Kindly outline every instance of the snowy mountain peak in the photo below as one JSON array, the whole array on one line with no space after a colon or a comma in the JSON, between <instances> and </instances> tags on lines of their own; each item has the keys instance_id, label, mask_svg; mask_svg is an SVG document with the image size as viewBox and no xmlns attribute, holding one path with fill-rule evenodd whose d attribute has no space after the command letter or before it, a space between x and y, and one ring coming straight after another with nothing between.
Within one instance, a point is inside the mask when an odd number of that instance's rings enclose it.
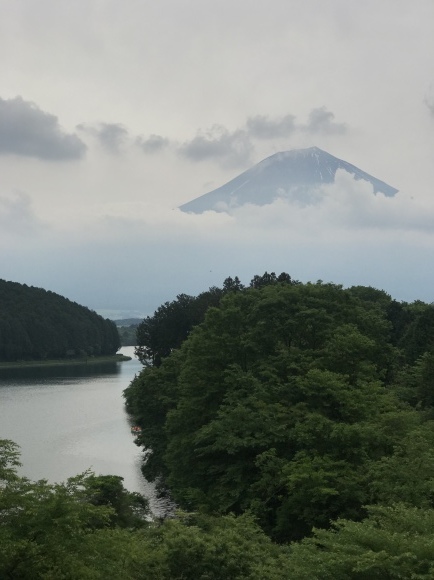
<instances>
[{"instance_id":1,"label":"snowy mountain peak","mask_svg":"<svg viewBox=\"0 0 434 580\"><path fill-rule=\"evenodd\" d=\"M212 210L217 211L227 211L231 208L241 206L248 203L261 206L271 203L278 197L284 197L302 202L308 203L313 191L321 185L334 182L336 171L342 169L353 175L356 180L363 179L372 184L375 193L380 192L387 196L393 196L398 190L347 162L337 158L317 147L275 153L222 186L191 201L180 206L181 211L196 213Z\"/></svg>"}]
</instances>

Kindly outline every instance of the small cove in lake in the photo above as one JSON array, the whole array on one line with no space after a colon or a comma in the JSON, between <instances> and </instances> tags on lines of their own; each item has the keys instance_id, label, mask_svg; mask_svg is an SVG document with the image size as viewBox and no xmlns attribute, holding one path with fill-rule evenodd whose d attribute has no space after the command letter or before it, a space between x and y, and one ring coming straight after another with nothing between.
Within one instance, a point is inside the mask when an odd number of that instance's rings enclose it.
<instances>
[{"instance_id":1,"label":"small cove in lake","mask_svg":"<svg viewBox=\"0 0 434 580\"><path fill-rule=\"evenodd\" d=\"M165 511L165 502L156 499L154 486L145 480L140 469L143 456L139 447L134 444L134 437L131 433L131 422L125 410L122 392L142 369L142 365L134 356L134 347L123 347L120 352L133 358L129 361L48 367L0 369L0 438L13 440L20 446L22 467L19 472L33 480L46 479L50 482L59 482L90 469L97 474L110 474L123 476L125 487L131 491L136 491L149 498L152 510L156 515Z\"/></svg>"}]
</instances>

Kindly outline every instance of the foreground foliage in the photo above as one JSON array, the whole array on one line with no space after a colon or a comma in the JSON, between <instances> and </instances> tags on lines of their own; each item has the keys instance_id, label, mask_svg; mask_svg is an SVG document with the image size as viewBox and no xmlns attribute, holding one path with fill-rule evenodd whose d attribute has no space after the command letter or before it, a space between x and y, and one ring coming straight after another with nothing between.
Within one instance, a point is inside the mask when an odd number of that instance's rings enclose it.
<instances>
[{"instance_id":1,"label":"foreground foliage","mask_svg":"<svg viewBox=\"0 0 434 580\"><path fill-rule=\"evenodd\" d=\"M32 482L17 475L18 452L15 445L9 441L0 441L0 577L6 579L88 579L138 580L151 578L157 580L188 579L234 579L265 578L280 580L286 579L289 563L286 549L273 545L249 516L216 518L192 514L180 514L177 518L158 523L149 522L146 501L140 496L126 491L121 484L121 478L114 476L99 476L89 473L69 479L67 483L51 485L44 481Z\"/></svg>"},{"instance_id":2,"label":"foreground foliage","mask_svg":"<svg viewBox=\"0 0 434 580\"><path fill-rule=\"evenodd\" d=\"M292 547L291 556L291 578L310 580L335 580L346 579L361 580L406 579L430 579L434 577L434 511L407 507L403 505L397 505L390 507L370 507L369 517L361 523L338 519L330 531L322 530L315 530L314 536Z\"/></svg>"},{"instance_id":3,"label":"foreground foliage","mask_svg":"<svg viewBox=\"0 0 434 580\"><path fill-rule=\"evenodd\" d=\"M172 580L287 580L333 580L358 579L362 580L415 578L430 580L434 574L434 509L416 509L400 503L389 507L373 506L368 508L368 517L363 521L338 520L330 530L314 530L314 536L288 546L273 544L248 514L237 517L230 515L215 517L202 514L179 514L176 518L154 523L144 518L146 511L142 502L118 485L120 477L86 474L72 478L65 484L51 486L46 481L32 482L17 476L13 464L17 461L16 447L9 441L0 441L0 577L6 579L38 580L55 579Z\"/></svg>"}]
</instances>

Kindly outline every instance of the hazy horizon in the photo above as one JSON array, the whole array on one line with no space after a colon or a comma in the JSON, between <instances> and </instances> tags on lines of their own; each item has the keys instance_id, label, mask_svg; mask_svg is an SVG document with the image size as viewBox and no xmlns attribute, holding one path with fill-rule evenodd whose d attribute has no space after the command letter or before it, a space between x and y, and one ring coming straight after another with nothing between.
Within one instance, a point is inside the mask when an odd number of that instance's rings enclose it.
<instances>
[{"instance_id":1,"label":"hazy horizon","mask_svg":"<svg viewBox=\"0 0 434 580\"><path fill-rule=\"evenodd\" d=\"M434 78L432 69L434 4L429 0L409 4L402 0L356 3L345 0L295 2L291 0L221 2L211 10L205 2L165 0L157 4L84 1L23 3L0 0L0 45L4 56L0 97L0 278L48 289L98 311L148 314L180 293L196 294L237 274L246 285L256 273L285 271L302 282L322 280L345 285L361 284L383 289L398 300L434 302L434 275L431 264L434 241ZM341 171L334 185L322 188L320 203L303 207L280 200L262 208L249 205L227 214L186 215L178 206L220 186L275 152L317 146L400 190L392 199L373 194L368 185Z\"/></svg>"}]
</instances>

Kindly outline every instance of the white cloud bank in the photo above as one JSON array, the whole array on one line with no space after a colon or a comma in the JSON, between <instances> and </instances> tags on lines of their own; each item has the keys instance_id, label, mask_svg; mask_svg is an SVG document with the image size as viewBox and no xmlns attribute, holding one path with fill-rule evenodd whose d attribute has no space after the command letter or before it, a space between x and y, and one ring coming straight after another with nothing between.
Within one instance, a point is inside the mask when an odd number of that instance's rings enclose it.
<instances>
[{"instance_id":1,"label":"white cloud bank","mask_svg":"<svg viewBox=\"0 0 434 580\"><path fill-rule=\"evenodd\" d=\"M0 239L3 243L0 265L4 277L48 288L93 308L128 310L150 313L160 304L181 292L197 293L212 285L220 285L225 277L237 275L247 284L253 275L265 271L286 271L302 281L322 279L346 285L361 284L383 288L398 299L431 301L434 277L428 264L434 240L434 204L423 203L403 192L389 198L373 192L370 183L356 180L345 171L337 171L335 183L318 189L315 203L305 205L280 199L264 207L248 205L235 209L231 214L208 212L201 215L190 214L147 202L114 202L86 207L86 213L65 217L62 227L52 224L49 230L33 230L30 241L13 228L2 230ZM0 202L0 223L20 222L19 213L14 210L20 203L30 223L38 222L27 197Z\"/></svg>"},{"instance_id":2,"label":"white cloud bank","mask_svg":"<svg viewBox=\"0 0 434 580\"><path fill-rule=\"evenodd\" d=\"M355 180L353 175L343 170L337 170L334 184L323 185L313 192L308 203L282 197L265 206L249 204L229 209L227 213L210 211L200 214L185 213L176 208L169 209L164 206L147 202L111 203L97 209L101 214L97 226L101 235L109 231L111 236L116 232L137 231L143 237L194 238L199 235L218 240L221 236L236 241L244 237L248 239L262 233L279 238L283 235L302 237L313 229L321 236L339 232L344 236L367 232L383 234L395 232L399 235L406 233L434 234L434 203L420 202L417 198L400 191L392 198L379 193L375 194L371 184L363 180Z\"/></svg>"}]
</instances>

